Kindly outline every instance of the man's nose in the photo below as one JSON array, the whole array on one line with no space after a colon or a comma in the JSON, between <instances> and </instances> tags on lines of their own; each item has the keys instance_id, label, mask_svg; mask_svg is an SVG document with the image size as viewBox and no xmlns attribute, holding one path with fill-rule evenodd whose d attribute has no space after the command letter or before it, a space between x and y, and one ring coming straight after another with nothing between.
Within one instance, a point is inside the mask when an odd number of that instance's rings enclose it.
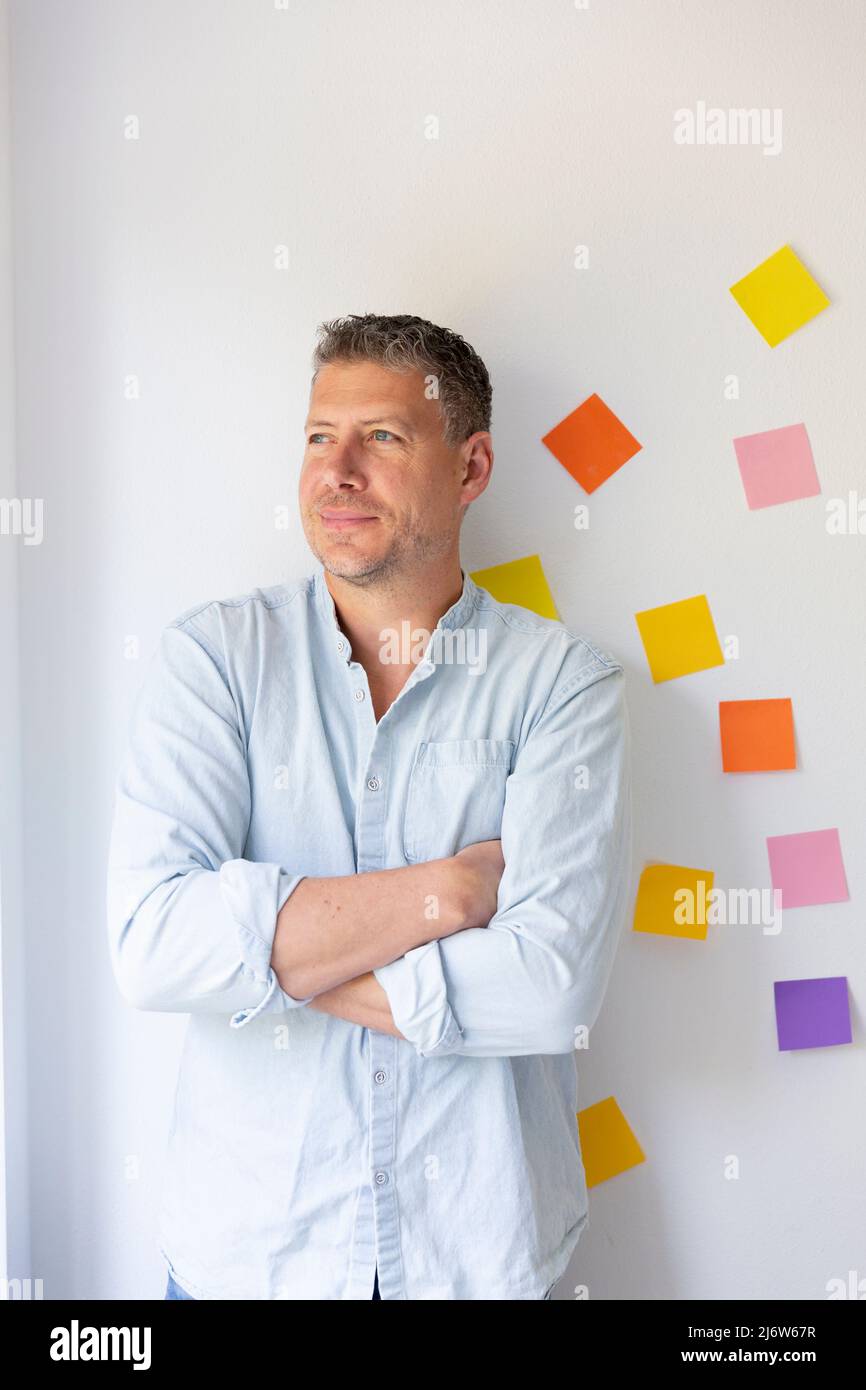
<instances>
[{"instance_id":1,"label":"man's nose","mask_svg":"<svg viewBox=\"0 0 866 1390\"><path fill-rule=\"evenodd\" d=\"M337 447L328 457L324 472L325 478L333 487L350 486L358 488L365 485L365 478L359 453L350 442Z\"/></svg>"}]
</instances>

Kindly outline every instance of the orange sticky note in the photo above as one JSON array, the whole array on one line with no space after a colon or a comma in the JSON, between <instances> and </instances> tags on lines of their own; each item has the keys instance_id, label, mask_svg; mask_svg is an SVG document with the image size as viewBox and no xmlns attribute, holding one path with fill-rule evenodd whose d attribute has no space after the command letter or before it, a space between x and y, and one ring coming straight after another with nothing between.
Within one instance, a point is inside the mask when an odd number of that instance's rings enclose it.
<instances>
[{"instance_id":1,"label":"orange sticky note","mask_svg":"<svg viewBox=\"0 0 866 1390\"><path fill-rule=\"evenodd\" d=\"M593 394L543 437L542 441L587 493L591 493L643 447L597 394Z\"/></svg>"},{"instance_id":2,"label":"orange sticky note","mask_svg":"<svg viewBox=\"0 0 866 1390\"><path fill-rule=\"evenodd\" d=\"M471 578L500 602L514 604L531 610L543 617L558 620L559 616L538 555L532 555L487 568L471 572Z\"/></svg>"},{"instance_id":3,"label":"orange sticky note","mask_svg":"<svg viewBox=\"0 0 866 1390\"><path fill-rule=\"evenodd\" d=\"M671 864L648 864L642 871L636 896L633 931L665 935L686 939L705 940L707 935L707 915L714 879L714 872Z\"/></svg>"},{"instance_id":4,"label":"orange sticky note","mask_svg":"<svg viewBox=\"0 0 866 1390\"><path fill-rule=\"evenodd\" d=\"M656 683L723 664L724 660L706 596L701 595L639 612L635 615L653 679Z\"/></svg>"},{"instance_id":5,"label":"orange sticky note","mask_svg":"<svg viewBox=\"0 0 866 1390\"><path fill-rule=\"evenodd\" d=\"M645 1161L645 1155L614 1097L607 1098L577 1113L580 1148L584 1165L587 1188L591 1188L600 1183Z\"/></svg>"},{"instance_id":6,"label":"orange sticky note","mask_svg":"<svg viewBox=\"0 0 866 1390\"><path fill-rule=\"evenodd\" d=\"M722 763L724 772L742 772L796 769L796 759L792 702L790 698L719 701L719 711Z\"/></svg>"}]
</instances>

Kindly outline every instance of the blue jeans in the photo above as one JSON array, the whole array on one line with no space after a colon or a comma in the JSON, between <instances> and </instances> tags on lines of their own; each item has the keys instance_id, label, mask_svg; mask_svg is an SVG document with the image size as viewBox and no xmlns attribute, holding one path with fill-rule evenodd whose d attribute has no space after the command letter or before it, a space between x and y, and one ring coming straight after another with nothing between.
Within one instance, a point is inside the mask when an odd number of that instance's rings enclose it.
<instances>
[{"instance_id":1,"label":"blue jeans","mask_svg":"<svg viewBox=\"0 0 866 1390\"><path fill-rule=\"evenodd\" d=\"M165 1300L188 1300L195 1301L195 1299L178 1285L169 1271L167 1286L165 1296Z\"/></svg>"},{"instance_id":2,"label":"blue jeans","mask_svg":"<svg viewBox=\"0 0 866 1390\"><path fill-rule=\"evenodd\" d=\"M185 1299L195 1301L195 1299L178 1285L169 1271L168 1276L167 1288L165 1295L165 1300L181 1300ZM378 1285L378 1272L376 1271L372 1298L381 1300Z\"/></svg>"}]
</instances>

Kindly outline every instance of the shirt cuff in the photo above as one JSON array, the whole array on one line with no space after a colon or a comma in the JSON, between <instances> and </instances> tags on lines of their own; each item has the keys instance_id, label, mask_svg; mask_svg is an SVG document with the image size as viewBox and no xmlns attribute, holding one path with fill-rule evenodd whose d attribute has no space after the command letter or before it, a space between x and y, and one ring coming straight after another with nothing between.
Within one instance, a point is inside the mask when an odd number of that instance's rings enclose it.
<instances>
[{"instance_id":1,"label":"shirt cuff","mask_svg":"<svg viewBox=\"0 0 866 1390\"><path fill-rule=\"evenodd\" d=\"M374 975L387 994L394 1022L407 1041L415 1047L417 1055L424 1057L445 1055L457 1051L462 1039L462 1033L449 1004L438 941L432 941L410 950L404 956L374 970Z\"/></svg>"},{"instance_id":2,"label":"shirt cuff","mask_svg":"<svg viewBox=\"0 0 866 1390\"><path fill-rule=\"evenodd\" d=\"M276 864L251 862L242 858L224 862L219 872L219 885L224 900L237 926L243 974L260 990L262 996L258 1003L233 1014L230 1019L230 1027L241 1028L264 1013L285 1011L308 1004L313 996L297 1000L282 990L276 973L270 963L278 913L305 875L289 875Z\"/></svg>"}]
</instances>

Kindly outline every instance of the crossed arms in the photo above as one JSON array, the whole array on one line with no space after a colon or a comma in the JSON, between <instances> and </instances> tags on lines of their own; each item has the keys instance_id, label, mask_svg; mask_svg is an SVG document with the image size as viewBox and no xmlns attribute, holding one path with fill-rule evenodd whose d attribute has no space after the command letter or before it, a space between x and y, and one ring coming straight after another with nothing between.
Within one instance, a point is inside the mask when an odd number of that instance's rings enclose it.
<instances>
[{"instance_id":1,"label":"crossed arms","mask_svg":"<svg viewBox=\"0 0 866 1390\"><path fill-rule=\"evenodd\" d=\"M309 1006L352 1022L406 1040L395 1024L387 993L373 972L419 946L471 927L485 927L496 911L498 886L503 865L499 839L467 847L454 856L396 869L332 878L303 878L277 915L271 963L283 991L291 997L309 996ZM431 921L430 906L435 903L435 915Z\"/></svg>"},{"instance_id":2,"label":"crossed arms","mask_svg":"<svg viewBox=\"0 0 866 1390\"><path fill-rule=\"evenodd\" d=\"M123 997L136 1008L226 1015L237 1029L266 1014L310 1006L406 1040L420 1056L514 1056L571 1052L578 1028L591 1028L600 1009L624 919L630 880L631 836L630 740L622 667L600 661L583 643L569 649L556 686L528 728L507 781L499 839L426 864L324 879L305 877L301 866L245 859L252 796L244 735L222 661L188 624L166 628L137 700L130 742L118 782L108 875L108 931L113 971ZM501 850L501 877L491 893L489 859L479 879L479 858ZM421 905L433 899L439 913L430 920Z\"/></svg>"}]
</instances>

